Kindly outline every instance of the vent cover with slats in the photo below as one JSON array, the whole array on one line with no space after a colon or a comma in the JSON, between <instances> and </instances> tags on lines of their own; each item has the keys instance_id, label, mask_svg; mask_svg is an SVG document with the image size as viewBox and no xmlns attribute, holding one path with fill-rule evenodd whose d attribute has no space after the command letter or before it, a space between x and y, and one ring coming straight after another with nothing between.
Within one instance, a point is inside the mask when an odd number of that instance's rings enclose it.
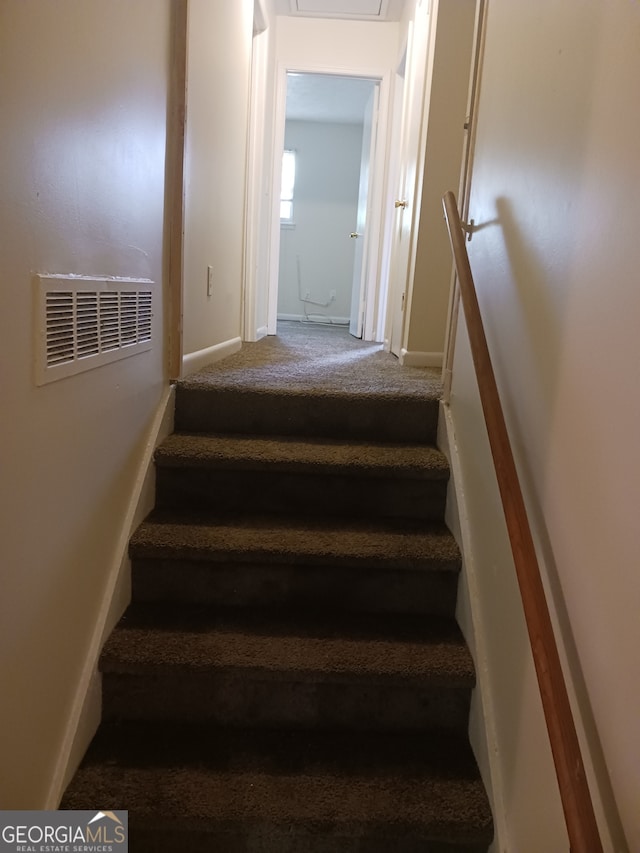
<instances>
[{"instance_id":1,"label":"vent cover with slats","mask_svg":"<svg viewBox=\"0 0 640 853\"><path fill-rule=\"evenodd\" d=\"M36 325L37 341L36 382L40 385L150 349L152 345L153 282L146 279L100 279L89 277L50 275L37 275L35 279L36 295Z\"/></svg>"}]
</instances>

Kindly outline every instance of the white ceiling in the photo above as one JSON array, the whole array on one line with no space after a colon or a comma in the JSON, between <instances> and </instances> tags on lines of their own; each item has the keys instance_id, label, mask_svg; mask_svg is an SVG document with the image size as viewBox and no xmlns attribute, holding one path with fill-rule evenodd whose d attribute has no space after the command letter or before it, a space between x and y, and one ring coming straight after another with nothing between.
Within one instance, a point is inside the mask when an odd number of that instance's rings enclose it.
<instances>
[{"instance_id":1,"label":"white ceiling","mask_svg":"<svg viewBox=\"0 0 640 853\"><path fill-rule=\"evenodd\" d=\"M378 21L399 21L402 15L406 0L276 0L276 14L296 16Z\"/></svg>"},{"instance_id":2,"label":"white ceiling","mask_svg":"<svg viewBox=\"0 0 640 853\"><path fill-rule=\"evenodd\" d=\"M362 123L366 104L374 84L372 80L331 75L309 74L287 74L287 91L286 114L287 120L298 120L345 123Z\"/></svg>"}]
</instances>

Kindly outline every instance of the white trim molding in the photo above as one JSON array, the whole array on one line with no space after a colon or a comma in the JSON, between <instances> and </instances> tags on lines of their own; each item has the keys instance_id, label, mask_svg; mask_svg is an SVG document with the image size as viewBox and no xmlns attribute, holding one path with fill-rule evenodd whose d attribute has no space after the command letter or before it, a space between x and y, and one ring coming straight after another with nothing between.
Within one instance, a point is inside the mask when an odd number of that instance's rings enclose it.
<instances>
[{"instance_id":1,"label":"white trim molding","mask_svg":"<svg viewBox=\"0 0 640 853\"><path fill-rule=\"evenodd\" d=\"M382 212L387 191L386 178L389 168L390 146L390 109L392 94L392 74L386 66L373 67L368 63L340 64L321 64L280 58L276 70L276 85L274 139L274 157L271 192L271 218L269 224L269 267L267 287L268 319L269 334L275 334L278 313L277 304L279 274L281 225L280 216L281 153L284 149L286 116L287 73L312 74L368 79L379 85L375 154L370 167L373 179L368 209L372 213L367 227L368 237L364 263L368 273L368 288L366 296L363 334L365 340L375 341L383 333L388 286L388 270L387 257L390 252L391 228L391 212L386 217Z\"/></svg>"},{"instance_id":2,"label":"white trim molding","mask_svg":"<svg viewBox=\"0 0 640 853\"><path fill-rule=\"evenodd\" d=\"M489 682L489 671L482 611L479 605L478 579L476 562L474 557L466 496L454 425L450 407L441 402L438 422L437 445L447 458L451 471L445 515L445 521L452 532L462 554L462 570L459 584L456 617L473 657L476 673L476 685L472 697L469 732L469 738L491 803L494 820L494 839L490 849L491 853L506 850L503 842L506 838L504 781L498 759L498 744L495 709Z\"/></svg>"},{"instance_id":3,"label":"white trim molding","mask_svg":"<svg viewBox=\"0 0 640 853\"><path fill-rule=\"evenodd\" d=\"M198 371L202 368L207 366L231 355L240 350L242 346L242 341L240 337L236 337L204 349L183 355L182 366L182 376L183 378Z\"/></svg>"},{"instance_id":4,"label":"white trim molding","mask_svg":"<svg viewBox=\"0 0 640 853\"><path fill-rule=\"evenodd\" d=\"M44 808L48 810L56 810L66 787L82 759L101 720L102 706L101 678L98 669L99 656L105 641L130 601L130 577L131 565L128 553L129 541L134 531L154 506L155 498L155 469L153 463L153 454L160 442L174 430L175 386L167 386L157 408L139 464L127 511L122 520L115 557L110 568L99 611L87 649L81 673L61 741Z\"/></svg>"},{"instance_id":5,"label":"white trim molding","mask_svg":"<svg viewBox=\"0 0 640 853\"><path fill-rule=\"evenodd\" d=\"M411 351L401 348L399 360L402 366L413 367L424 367L441 368L443 365L443 352L429 352Z\"/></svg>"},{"instance_id":6,"label":"white trim molding","mask_svg":"<svg viewBox=\"0 0 640 853\"><path fill-rule=\"evenodd\" d=\"M348 326L350 321L350 317L343 317L321 314L313 312L306 315L300 314L279 313L277 316L278 321L291 321L304 323L308 325L331 325Z\"/></svg>"}]
</instances>

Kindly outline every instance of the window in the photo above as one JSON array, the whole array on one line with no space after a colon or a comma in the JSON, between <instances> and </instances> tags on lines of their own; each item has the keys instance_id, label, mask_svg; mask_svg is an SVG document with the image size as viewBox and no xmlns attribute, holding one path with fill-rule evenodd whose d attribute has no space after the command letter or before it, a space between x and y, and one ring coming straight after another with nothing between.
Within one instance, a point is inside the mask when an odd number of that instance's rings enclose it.
<instances>
[{"instance_id":1,"label":"window","mask_svg":"<svg viewBox=\"0 0 640 853\"><path fill-rule=\"evenodd\" d=\"M295 153L292 149L283 151L282 168L282 174L280 204L280 216L281 222L293 222L293 203L296 165L295 158Z\"/></svg>"}]
</instances>

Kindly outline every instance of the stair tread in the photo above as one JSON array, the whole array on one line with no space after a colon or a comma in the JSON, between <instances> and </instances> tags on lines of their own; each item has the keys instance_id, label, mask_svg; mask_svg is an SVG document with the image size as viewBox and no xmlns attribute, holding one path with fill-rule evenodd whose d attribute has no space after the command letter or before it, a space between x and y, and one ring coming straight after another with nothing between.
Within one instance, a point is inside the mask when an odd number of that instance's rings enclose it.
<instances>
[{"instance_id":1,"label":"stair tread","mask_svg":"<svg viewBox=\"0 0 640 853\"><path fill-rule=\"evenodd\" d=\"M440 370L402 366L392 354L383 352L381 346L343 340L315 339L316 330L304 328L298 339L288 331L286 337L268 336L255 344L245 343L239 351L178 382L176 388L176 428L198 432L214 431L244 433L361 437L424 441L434 440L442 386Z\"/></svg>"},{"instance_id":2,"label":"stair tread","mask_svg":"<svg viewBox=\"0 0 640 853\"><path fill-rule=\"evenodd\" d=\"M439 374L401 367L389 354L353 352L327 350L327 340L315 343L314 367L300 366L285 341L266 340L180 382L176 389L175 431L155 452L158 506L130 538L134 600L106 641L99 661L103 691L103 721L61 804L64 809L126 808L134 847L159 853L183 849L275 853L441 853L486 851L494 833L491 810L467 736L471 690L476 685L473 660L452 612L461 554L442 517L450 465L434 445L441 387ZM299 345L308 347L307 332L302 330Z\"/></svg>"},{"instance_id":3,"label":"stair tread","mask_svg":"<svg viewBox=\"0 0 640 853\"><path fill-rule=\"evenodd\" d=\"M222 609L133 604L129 609L106 643L101 659L101 671L131 673L169 667L193 671L243 671L279 679L293 677L298 680L402 679L472 688L475 682L473 661L455 621L445 617L426 619L395 614L386 615L345 613L294 612L246 608Z\"/></svg>"},{"instance_id":4,"label":"stair tread","mask_svg":"<svg viewBox=\"0 0 640 853\"><path fill-rule=\"evenodd\" d=\"M147 820L200 826L239 822L243 825L284 824L294 829L315 826L323 831L357 833L363 827L388 823L391 833L403 826L449 836L491 838L492 818L474 758L464 738L445 732L399 734L395 733L265 731L157 724L147 722L103 724L65 797L62 808L82 808L88 801L130 809L130 821L143 823Z\"/></svg>"},{"instance_id":5,"label":"stair tread","mask_svg":"<svg viewBox=\"0 0 640 853\"><path fill-rule=\"evenodd\" d=\"M236 371L230 358L217 362L178 382L177 390L180 395L196 392L204 393L213 399L220 395L247 395L253 397L298 397L312 403L324 398L340 402L360 399L374 403L388 400L399 403L417 402L427 406L437 404L442 397L442 384L440 380L429 377L423 368L406 368L392 362L385 363L385 356L381 354L376 370L384 372L384 376L379 375L376 387L372 390L371 375L361 377L353 363L344 365L339 377L331 370L324 376L317 370L311 373L304 369L299 373L289 370L285 379L277 371L271 374L265 373L264 364L253 369L245 365ZM231 357L238 361L244 356L241 352Z\"/></svg>"},{"instance_id":6,"label":"stair tread","mask_svg":"<svg viewBox=\"0 0 640 853\"><path fill-rule=\"evenodd\" d=\"M445 456L436 448L428 445L354 441L347 442L338 440L314 438L303 439L285 436L269 436L175 433L167 438L156 451L155 458L158 465L168 467L232 467L236 470L266 466L272 471L294 470L310 472L326 472L336 471L362 475L366 473L380 476L388 474L436 479L446 479L449 475L449 467Z\"/></svg>"},{"instance_id":7,"label":"stair tread","mask_svg":"<svg viewBox=\"0 0 640 853\"><path fill-rule=\"evenodd\" d=\"M267 561L294 564L327 563L360 566L392 566L397 569L418 570L433 567L458 571L460 566L460 553L454 538L444 524L438 522L380 521L264 516L211 516L206 513L159 510L153 512L138 528L131 539L130 552L133 558L181 558L195 560Z\"/></svg>"}]
</instances>

